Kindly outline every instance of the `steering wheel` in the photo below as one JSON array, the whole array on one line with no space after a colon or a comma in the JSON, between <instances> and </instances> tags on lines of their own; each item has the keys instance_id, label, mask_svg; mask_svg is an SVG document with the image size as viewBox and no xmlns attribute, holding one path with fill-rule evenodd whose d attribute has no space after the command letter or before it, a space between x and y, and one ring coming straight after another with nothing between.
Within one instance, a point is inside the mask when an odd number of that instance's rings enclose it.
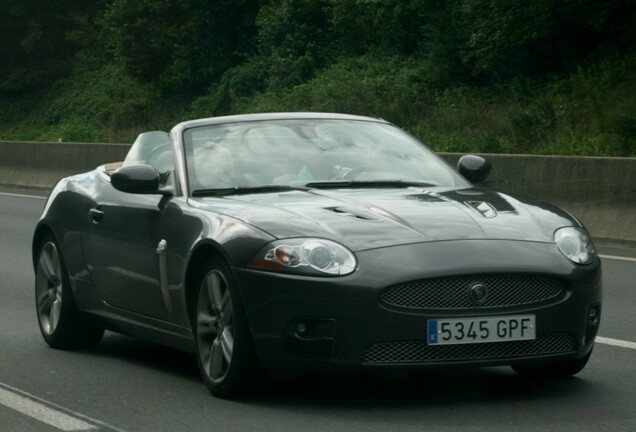
<instances>
[{"instance_id":1,"label":"steering wheel","mask_svg":"<svg viewBox=\"0 0 636 432\"><path fill-rule=\"evenodd\" d=\"M337 177L337 179L346 180L354 180L360 174L364 172L369 172L375 170L371 167L366 165L361 165L353 168L344 174L340 176Z\"/></svg>"}]
</instances>

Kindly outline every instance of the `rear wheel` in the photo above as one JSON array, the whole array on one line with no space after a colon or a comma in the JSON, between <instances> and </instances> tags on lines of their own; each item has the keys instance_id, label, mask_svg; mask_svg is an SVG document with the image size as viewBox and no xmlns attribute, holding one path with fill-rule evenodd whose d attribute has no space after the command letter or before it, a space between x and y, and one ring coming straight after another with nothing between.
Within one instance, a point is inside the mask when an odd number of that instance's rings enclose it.
<instances>
[{"instance_id":1,"label":"rear wheel","mask_svg":"<svg viewBox=\"0 0 636 432\"><path fill-rule=\"evenodd\" d=\"M546 363L547 364L529 366L519 365L512 366L515 372L522 377L536 379L555 379L566 378L577 374L585 367L591 356L591 350L590 353L579 359L565 361Z\"/></svg>"},{"instance_id":2,"label":"rear wheel","mask_svg":"<svg viewBox=\"0 0 636 432\"><path fill-rule=\"evenodd\" d=\"M195 336L198 366L205 384L213 395L222 398L236 398L246 395L256 387L256 381L261 377L246 316L237 287L226 263L214 257L205 265L196 300L193 321L193 329Z\"/></svg>"},{"instance_id":3,"label":"rear wheel","mask_svg":"<svg viewBox=\"0 0 636 432\"><path fill-rule=\"evenodd\" d=\"M40 330L45 341L53 348L76 348L94 346L101 340L104 330L90 323L77 309L72 294L66 267L58 246L52 236L47 236L42 242L37 259L35 284L36 308Z\"/></svg>"}]
</instances>

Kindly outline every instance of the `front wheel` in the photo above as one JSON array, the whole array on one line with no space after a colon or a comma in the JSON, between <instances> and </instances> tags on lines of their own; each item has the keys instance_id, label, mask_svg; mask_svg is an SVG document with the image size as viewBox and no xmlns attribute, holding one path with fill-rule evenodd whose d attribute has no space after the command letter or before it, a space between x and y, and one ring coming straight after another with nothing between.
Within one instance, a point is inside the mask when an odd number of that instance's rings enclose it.
<instances>
[{"instance_id":1,"label":"front wheel","mask_svg":"<svg viewBox=\"0 0 636 432\"><path fill-rule=\"evenodd\" d=\"M198 365L203 381L214 396L222 398L237 398L248 394L250 390L255 388L255 383L260 374L249 328L240 295L229 268L223 260L212 258L203 269L194 311L193 323Z\"/></svg>"},{"instance_id":2,"label":"front wheel","mask_svg":"<svg viewBox=\"0 0 636 432\"><path fill-rule=\"evenodd\" d=\"M36 266L35 288L37 317L41 333L47 344L54 348L77 348L95 346L101 339L105 330L92 324L78 311L74 301L66 268L59 247L53 237L49 236L42 243L40 248Z\"/></svg>"},{"instance_id":3,"label":"front wheel","mask_svg":"<svg viewBox=\"0 0 636 432\"><path fill-rule=\"evenodd\" d=\"M591 350L588 354L578 359L565 361L546 363L547 364L529 366L519 365L512 366L513 370L521 377L533 379L560 379L569 377L577 374L585 367L589 360L591 355Z\"/></svg>"}]
</instances>

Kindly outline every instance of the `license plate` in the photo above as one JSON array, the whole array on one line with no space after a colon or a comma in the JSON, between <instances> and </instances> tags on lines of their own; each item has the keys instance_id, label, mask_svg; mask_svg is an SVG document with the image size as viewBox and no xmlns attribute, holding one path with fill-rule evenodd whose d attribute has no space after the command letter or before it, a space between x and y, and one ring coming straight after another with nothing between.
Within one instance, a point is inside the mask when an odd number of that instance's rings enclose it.
<instances>
[{"instance_id":1,"label":"license plate","mask_svg":"<svg viewBox=\"0 0 636 432\"><path fill-rule=\"evenodd\" d=\"M535 315L516 315L514 316L486 317L437 320L428 320L428 345L439 345L496 342L536 339Z\"/></svg>"}]
</instances>

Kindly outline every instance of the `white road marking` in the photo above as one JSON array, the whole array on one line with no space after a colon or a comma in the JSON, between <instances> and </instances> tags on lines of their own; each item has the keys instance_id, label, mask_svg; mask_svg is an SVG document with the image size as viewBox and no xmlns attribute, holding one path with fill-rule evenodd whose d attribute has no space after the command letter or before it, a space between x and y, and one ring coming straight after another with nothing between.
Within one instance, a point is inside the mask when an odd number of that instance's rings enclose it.
<instances>
[{"instance_id":1,"label":"white road marking","mask_svg":"<svg viewBox=\"0 0 636 432\"><path fill-rule=\"evenodd\" d=\"M625 341L616 339L608 338L597 336L595 339L596 342L599 343L626 348L632 349L636 349L636 342Z\"/></svg>"},{"instance_id":2,"label":"white road marking","mask_svg":"<svg viewBox=\"0 0 636 432\"><path fill-rule=\"evenodd\" d=\"M85 431L98 429L97 427L78 419L17 394L0 388L0 404L10 408L39 421L64 431Z\"/></svg>"},{"instance_id":3,"label":"white road marking","mask_svg":"<svg viewBox=\"0 0 636 432\"><path fill-rule=\"evenodd\" d=\"M108 430L116 432L126 432L122 430L79 413L70 410L26 392L0 382L0 404L19 412L25 415L63 431L89 431Z\"/></svg>"},{"instance_id":4,"label":"white road marking","mask_svg":"<svg viewBox=\"0 0 636 432\"><path fill-rule=\"evenodd\" d=\"M2 196L19 197L24 198L28 198L37 199L46 200L46 197L39 196L33 195L20 194L10 193L0 192L1 197Z\"/></svg>"},{"instance_id":5,"label":"white road marking","mask_svg":"<svg viewBox=\"0 0 636 432\"><path fill-rule=\"evenodd\" d=\"M636 258L627 257L608 255L603 255L599 254L599 257L606 259L619 260L625 261L636 262Z\"/></svg>"}]
</instances>

